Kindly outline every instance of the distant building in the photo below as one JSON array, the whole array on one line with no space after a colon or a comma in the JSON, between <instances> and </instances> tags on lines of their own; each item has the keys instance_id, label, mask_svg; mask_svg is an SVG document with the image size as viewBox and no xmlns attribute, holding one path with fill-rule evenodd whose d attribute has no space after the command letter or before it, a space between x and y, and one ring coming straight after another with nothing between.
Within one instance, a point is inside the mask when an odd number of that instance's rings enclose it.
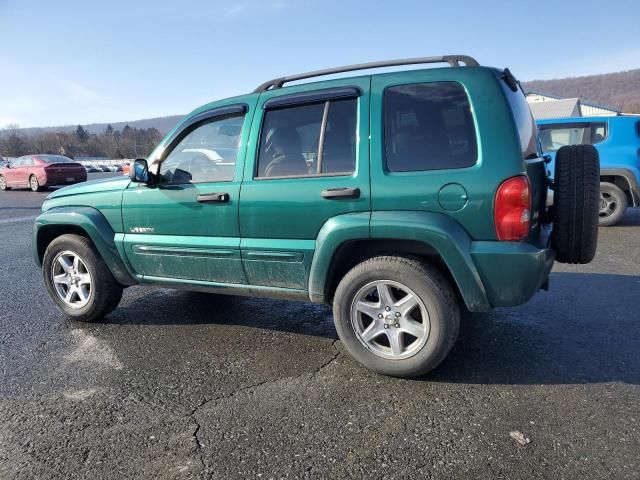
<instances>
[{"instance_id":1,"label":"distant building","mask_svg":"<svg viewBox=\"0 0 640 480\"><path fill-rule=\"evenodd\" d=\"M583 101L578 98L563 98L538 92L528 92L526 96L534 118L539 119L590 116L615 116L620 115L621 111L613 107L595 104Z\"/></svg>"}]
</instances>

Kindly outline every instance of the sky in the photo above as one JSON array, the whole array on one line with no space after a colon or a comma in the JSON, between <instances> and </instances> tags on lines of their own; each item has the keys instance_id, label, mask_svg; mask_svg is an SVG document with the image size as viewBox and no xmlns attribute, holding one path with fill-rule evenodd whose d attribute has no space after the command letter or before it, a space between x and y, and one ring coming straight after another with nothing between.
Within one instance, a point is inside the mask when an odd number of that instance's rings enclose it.
<instances>
[{"instance_id":1,"label":"sky","mask_svg":"<svg viewBox=\"0 0 640 480\"><path fill-rule=\"evenodd\" d=\"M510 68L520 80L559 78L640 68L640 44L638 37L640 18L640 0L608 0L502 1L416 0L368 1L338 0L153 0L81 0L35 1L29 0L0 0L0 128L12 123L23 127L68 125L123 121L185 113L213 100L249 92L264 81L278 76L339 65L397 58L451 54L469 54L482 64Z\"/></svg>"}]
</instances>

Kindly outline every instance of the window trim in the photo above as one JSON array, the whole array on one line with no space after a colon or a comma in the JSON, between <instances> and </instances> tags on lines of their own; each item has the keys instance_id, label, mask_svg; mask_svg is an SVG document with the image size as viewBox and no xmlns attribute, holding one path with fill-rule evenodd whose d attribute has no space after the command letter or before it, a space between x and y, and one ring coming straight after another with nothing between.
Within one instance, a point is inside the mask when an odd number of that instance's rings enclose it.
<instances>
[{"instance_id":1,"label":"window trim","mask_svg":"<svg viewBox=\"0 0 640 480\"><path fill-rule=\"evenodd\" d=\"M381 144L382 150L381 154L382 162L382 170L385 175L390 175L423 174L426 172L444 172L453 170L458 171L478 167L480 160L480 150L478 130L478 123L472 105L471 97L466 87L462 82L455 80L430 80L428 81L417 81L397 83L384 86L381 93L381 117L382 129ZM464 167L436 168L420 170L389 170L387 163L386 140L385 109L385 96L388 89L410 85L416 85L433 84L435 83L449 83L458 84L466 96L470 110L471 118L473 122L473 131L475 139L476 149L476 158L473 164Z\"/></svg>"},{"instance_id":2,"label":"window trim","mask_svg":"<svg viewBox=\"0 0 640 480\"><path fill-rule=\"evenodd\" d=\"M238 104L215 108L196 115L185 122L180 130L174 133L167 142L167 146L163 150L157 162L157 179L154 185L161 187L187 185L194 185L212 183L226 183L233 182L234 178L228 180L193 182L175 184L167 182L163 182L160 175L162 165L183 139L198 128L203 125L228 118L239 117L243 117L243 125L241 135L245 127L244 123L249 108L247 104ZM234 177L237 171L238 159L238 153L236 153L236 159L234 171Z\"/></svg>"},{"instance_id":3,"label":"window trim","mask_svg":"<svg viewBox=\"0 0 640 480\"><path fill-rule=\"evenodd\" d=\"M360 121L359 108L360 110L359 97L363 91L358 87L348 87L348 88L359 92L357 96L335 97L331 98L319 97L326 100L318 100L316 99L298 103L287 104L277 108L263 108L264 113L262 114L256 151L252 179L260 181L282 179L309 178L336 177L341 176L353 176L357 173L358 159L358 153L356 150L356 157L353 171L347 172L311 173L296 175L262 176L258 175L260 152L266 114L270 110L279 110L289 108L295 108L306 105L319 104L324 103L323 115L321 121L317 155L318 155L318 168L321 168L322 161L321 156L323 152L327 121L331 103L336 101L356 99L356 113L357 119L355 128L357 137ZM312 93L330 91L344 90L342 86L322 91L316 91ZM271 100L267 100L266 104Z\"/></svg>"},{"instance_id":4,"label":"window trim","mask_svg":"<svg viewBox=\"0 0 640 480\"><path fill-rule=\"evenodd\" d=\"M276 96L266 100L262 107L263 110L271 110L307 104L318 103L322 103L333 100L344 100L352 98L357 98L362 95L362 91L360 87L352 86L336 87L290 94Z\"/></svg>"}]
</instances>

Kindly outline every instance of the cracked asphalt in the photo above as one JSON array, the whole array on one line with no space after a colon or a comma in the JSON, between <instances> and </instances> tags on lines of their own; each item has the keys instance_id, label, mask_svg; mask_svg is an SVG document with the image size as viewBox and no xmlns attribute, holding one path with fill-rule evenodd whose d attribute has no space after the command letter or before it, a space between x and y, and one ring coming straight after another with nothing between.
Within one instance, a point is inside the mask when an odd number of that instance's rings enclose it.
<instances>
[{"instance_id":1,"label":"cracked asphalt","mask_svg":"<svg viewBox=\"0 0 640 480\"><path fill-rule=\"evenodd\" d=\"M541 292L525 306L464 316L457 345L439 369L423 379L403 380L380 376L361 367L344 350L335 333L328 306L137 287L128 288L119 307L103 323L85 324L66 321L50 303L31 255L30 236L33 220L46 193L0 192L0 479L222 478L567 478L640 479L640 211L629 211L621 226L601 229L596 261L586 266L555 266L549 292ZM531 442L522 447L508 435L519 430Z\"/></svg>"}]
</instances>

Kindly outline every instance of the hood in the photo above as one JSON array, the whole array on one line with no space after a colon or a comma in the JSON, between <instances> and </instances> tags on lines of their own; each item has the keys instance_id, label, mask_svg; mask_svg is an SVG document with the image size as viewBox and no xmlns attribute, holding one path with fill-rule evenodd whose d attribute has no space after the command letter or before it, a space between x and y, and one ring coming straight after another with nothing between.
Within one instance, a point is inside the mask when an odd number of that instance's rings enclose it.
<instances>
[{"instance_id":1,"label":"hood","mask_svg":"<svg viewBox=\"0 0 640 480\"><path fill-rule=\"evenodd\" d=\"M130 177L122 175L124 176L113 177L83 182L58 189L48 195L47 200L57 198L80 194L104 192L123 190L130 184Z\"/></svg>"}]
</instances>

